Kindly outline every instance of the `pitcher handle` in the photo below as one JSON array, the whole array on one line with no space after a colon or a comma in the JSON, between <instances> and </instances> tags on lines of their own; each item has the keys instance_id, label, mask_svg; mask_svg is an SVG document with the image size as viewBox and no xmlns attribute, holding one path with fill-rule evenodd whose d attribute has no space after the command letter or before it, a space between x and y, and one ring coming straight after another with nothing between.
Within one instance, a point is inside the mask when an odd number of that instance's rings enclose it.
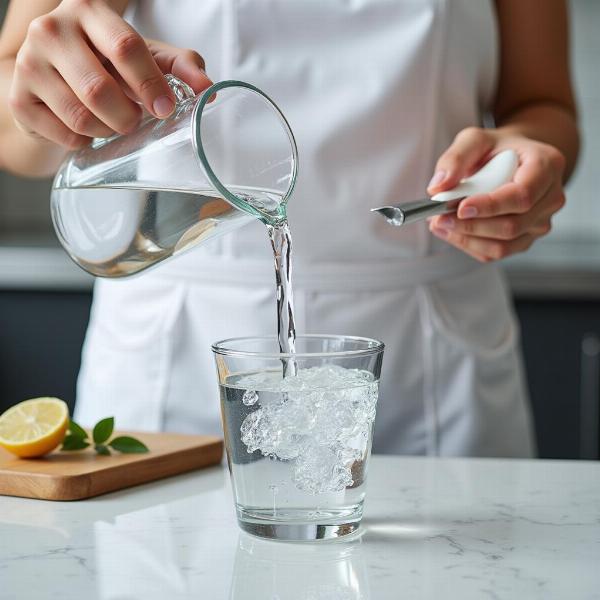
<instances>
[{"instance_id":1,"label":"pitcher handle","mask_svg":"<svg viewBox=\"0 0 600 600\"><path fill-rule=\"evenodd\" d=\"M195 96L193 89L186 83L172 74L165 74L164 76L169 86L175 95L176 103L176 107L179 108L183 104Z\"/></svg>"}]
</instances>

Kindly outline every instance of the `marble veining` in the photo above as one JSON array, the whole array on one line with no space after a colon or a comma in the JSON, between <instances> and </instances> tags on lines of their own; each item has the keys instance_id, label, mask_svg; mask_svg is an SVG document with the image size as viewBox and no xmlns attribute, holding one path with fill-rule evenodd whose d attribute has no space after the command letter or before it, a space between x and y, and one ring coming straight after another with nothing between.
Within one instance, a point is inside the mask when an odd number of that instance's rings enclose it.
<instances>
[{"instance_id":1,"label":"marble veining","mask_svg":"<svg viewBox=\"0 0 600 600\"><path fill-rule=\"evenodd\" d=\"M80 502L62 503L0 497L0 600L74 599L133 600L209 598L213 600L343 600L436 599L600 600L600 464L587 462L374 457L371 463L365 516L360 533L348 541L302 544L282 544L255 539L237 530L227 472L220 467L189 474Z\"/></svg>"}]
</instances>

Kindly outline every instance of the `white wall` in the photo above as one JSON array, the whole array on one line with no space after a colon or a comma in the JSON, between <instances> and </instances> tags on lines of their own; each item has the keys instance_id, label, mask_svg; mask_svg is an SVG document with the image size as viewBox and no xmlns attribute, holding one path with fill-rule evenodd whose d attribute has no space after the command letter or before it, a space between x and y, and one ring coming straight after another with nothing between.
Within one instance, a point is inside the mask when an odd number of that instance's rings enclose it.
<instances>
[{"instance_id":1,"label":"white wall","mask_svg":"<svg viewBox=\"0 0 600 600\"><path fill-rule=\"evenodd\" d=\"M586 238L600 240L600 68L600 0L570 0L571 18L572 70L579 108L583 144L577 169L567 188L567 206L554 218L553 238L565 237L576 235L579 239Z\"/></svg>"}]
</instances>

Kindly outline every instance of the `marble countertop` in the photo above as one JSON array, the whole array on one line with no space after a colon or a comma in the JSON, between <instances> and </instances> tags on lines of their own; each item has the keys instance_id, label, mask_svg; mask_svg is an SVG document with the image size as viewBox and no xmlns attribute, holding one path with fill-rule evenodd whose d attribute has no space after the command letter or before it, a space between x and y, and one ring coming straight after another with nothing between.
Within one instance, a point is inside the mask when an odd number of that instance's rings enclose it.
<instances>
[{"instance_id":1,"label":"marble countertop","mask_svg":"<svg viewBox=\"0 0 600 600\"><path fill-rule=\"evenodd\" d=\"M600 463L584 462L374 457L370 466L366 512L360 534L350 541L290 544L258 540L240 532L235 523L228 474L221 466L80 502L58 503L0 496L0 596L1 600L141 599L316 600L459 599L561 600L600 599Z\"/></svg>"}]
</instances>

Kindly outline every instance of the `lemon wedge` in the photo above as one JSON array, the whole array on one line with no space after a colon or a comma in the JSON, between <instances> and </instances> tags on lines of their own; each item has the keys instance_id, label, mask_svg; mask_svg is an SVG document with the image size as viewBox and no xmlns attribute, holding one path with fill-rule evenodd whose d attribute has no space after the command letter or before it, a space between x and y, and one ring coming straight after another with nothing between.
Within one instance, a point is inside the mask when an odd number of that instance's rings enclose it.
<instances>
[{"instance_id":1,"label":"lemon wedge","mask_svg":"<svg viewBox=\"0 0 600 600\"><path fill-rule=\"evenodd\" d=\"M67 404L58 398L42 397L23 401L11 407L0 416L0 446L20 457L37 457L48 453L58 446L64 438L69 424L69 413Z\"/></svg>"}]
</instances>

